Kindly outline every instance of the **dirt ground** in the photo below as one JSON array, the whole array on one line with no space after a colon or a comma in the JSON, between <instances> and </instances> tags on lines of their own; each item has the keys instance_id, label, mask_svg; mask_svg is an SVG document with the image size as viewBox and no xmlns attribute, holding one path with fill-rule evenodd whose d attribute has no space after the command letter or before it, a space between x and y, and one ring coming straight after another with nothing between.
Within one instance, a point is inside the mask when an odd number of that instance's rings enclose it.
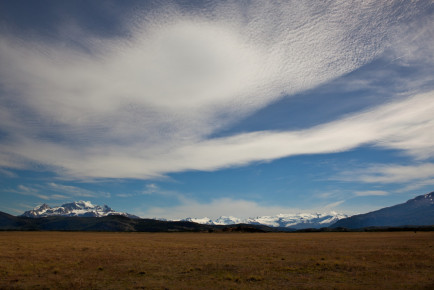
<instances>
[{"instance_id":1,"label":"dirt ground","mask_svg":"<svg viewBox=\"0 0 434 290\"><path fill-rule=\"evenodd\" d=\"M318 233L109 233L71 232L0 232L0 289L7 289L289 289L374 289L434 289L434 232Z\"/></svg>"}]
</instances>

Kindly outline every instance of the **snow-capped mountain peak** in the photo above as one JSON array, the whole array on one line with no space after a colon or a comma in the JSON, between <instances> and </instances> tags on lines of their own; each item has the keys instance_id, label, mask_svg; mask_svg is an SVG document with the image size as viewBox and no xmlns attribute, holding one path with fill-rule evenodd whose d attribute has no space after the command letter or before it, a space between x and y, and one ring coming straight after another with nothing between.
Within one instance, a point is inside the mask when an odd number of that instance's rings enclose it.
<instances>
[{"instance_id":1,"label":"snow-capped mountain peak","mask_svg":"<svg viewBox=\"0 0 434 290\"><path fill-rule=\"evenodd\" d=\"M44 204L37 206L32 210L39 211L44 211L50 208L45 202Z\"/></svg>"},{"instance_id":2,"label":"snow-capped mountain peak","mask_svg":"<svg viewBox=\"0 0 434 290\"><path fill-rule=\"evenodd\" d=\"M203 217L205 218L187 218L180 220L183 221L193 222L197 223L202 224L212 225L214 224L212 220L207 217ZM162 220L161 218L160 220Z\"/></svg>"},{"instance_id":3,"label":"snow-capped mountain peak","mask_svg":"<svg viewBox=\"0 0 434 290\"><path fill-rule=\"evenodd\" d=\"M220 216L220 217L215 220L214 219L214 224L217 225L223 225L234 224L245 223L245 220L236 217L230 216Z\"/></svg>"},{"instance_id":4,"label":"snow-capped mountain peak","mask_svg":"<svg viewBox=\"0 0 434 290\"><path fill-rule=\"evenodd\" d=\"M86 209L94 209L99 207L100 206L95 206L89 201L80 201L76 202L69 203L62 205L62 207L73 210Z\"/></svg>"},{"instance_id":5,"label":"snow-capped mountain peak","mask_svg":"<svg viewBox=\"0 0 434 290\"><path fill-rule=\"evenodd\" d=\"M426 194L418 196L413 199L408 200L407 203L412 203L410 202L416 203L414 202L421 203L430 204L434 204L434 192L431 192Z\"/></svg>"},{"instance_id":6,"label":"snow-capped mountain peak","mask_svg":"<svg viewBox=\"0 0 434 290\"><path fill-rule=\"evenodd\" d=\"M52 208L45 203L41 205L36 207L32 210L26 211L22 216L34 218L42 217L55 216L68 216L91 217L99 217L111 215L120 215L132 218L137 218L139 217L130 214L121 212L117 212L112 209L106 205L102 206L97 205L93 205L90 201L78 201L76 202L66 203L60 206Z\"/></svg>"}]
</instances>

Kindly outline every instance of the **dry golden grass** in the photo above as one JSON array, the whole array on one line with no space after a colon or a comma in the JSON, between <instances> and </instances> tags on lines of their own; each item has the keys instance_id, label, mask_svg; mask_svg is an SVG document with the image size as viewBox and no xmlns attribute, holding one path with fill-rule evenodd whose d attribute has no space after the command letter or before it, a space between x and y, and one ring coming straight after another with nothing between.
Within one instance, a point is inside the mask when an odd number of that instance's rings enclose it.
<instances>
[{"instance_id":1,"label":"dry golden grass","mask_svg":"<svg viewBox=\"0 0 434 290\"><path fill-rule=\"evenodd\" d=\"M133 289L138 288L167 289L284 289L299 288L390 289L404 288L415 289L434 289L434 232L352 233L270 233L262 234L240 233L110 233L63 232L0 232L0 289L15 289L101 289Z\"/></svg>"}]
</instances>

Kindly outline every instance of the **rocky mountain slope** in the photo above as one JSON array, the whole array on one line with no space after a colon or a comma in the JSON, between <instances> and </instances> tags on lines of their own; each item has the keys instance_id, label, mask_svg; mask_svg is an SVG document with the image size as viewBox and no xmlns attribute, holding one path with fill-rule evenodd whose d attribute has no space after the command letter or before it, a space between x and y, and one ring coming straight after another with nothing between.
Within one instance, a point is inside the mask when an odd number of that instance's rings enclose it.
<instances>
[{"instance_id":1,"label":"rocky mountain slope","mask_svg":"<svg viewBox=\"0 0 434 290\"><path fill-rule=\"evenodd\" d=\"M351 229L377 226L411 226L416 225L420 226L427 225L434 225L434 192L430 192L430 193L413 198L404 203L389 207L384 208L364 214L356 215L338 221L331 227L342 227Z\"/></svg>"}]
</instances>

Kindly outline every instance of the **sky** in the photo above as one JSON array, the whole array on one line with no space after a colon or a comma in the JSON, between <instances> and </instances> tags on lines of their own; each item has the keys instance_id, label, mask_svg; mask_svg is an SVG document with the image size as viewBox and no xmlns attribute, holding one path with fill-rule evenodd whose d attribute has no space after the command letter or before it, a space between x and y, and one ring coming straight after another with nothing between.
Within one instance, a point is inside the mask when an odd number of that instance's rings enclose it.
<instances>
[{"instance_id":1,"label":"sky","mask_svg":"<svg viewBox=\"0 0 434 290\"><path fill-rule=\"evenodd\" d=\"M0 211L16 215L43 203L55 206L82 199L147 218L168 218L236 216L242 218L284 213L317 212L362 213L397 204L434 189L434 1L415 1L94 1L6 1L0 0Z\"/></svg>"}]
</instances>

